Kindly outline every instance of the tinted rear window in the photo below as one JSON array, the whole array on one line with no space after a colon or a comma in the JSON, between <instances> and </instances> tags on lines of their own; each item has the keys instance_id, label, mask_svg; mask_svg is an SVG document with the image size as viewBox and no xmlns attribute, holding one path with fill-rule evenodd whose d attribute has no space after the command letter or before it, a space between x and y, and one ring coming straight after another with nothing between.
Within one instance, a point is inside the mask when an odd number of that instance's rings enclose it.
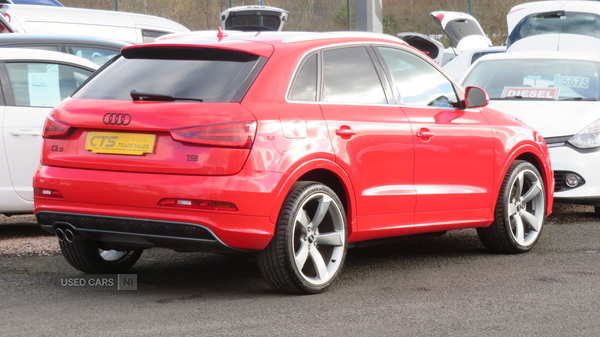
<instances>
[{"instance_id":1,"label":"tinted rear window","mask_svg":"<svg viewBox=\"0 0 600 337\"><path fill-rule=\"evenodd\" d=\"M148 93L200 100L204 102L229 102L242 96L241 90L247 90L248 82L256 71L253 72L259 63L259 56L236 51L194 48L137 48L123 51L123 55L99 73L80 90L74 97L92 99L121 100L133 100L130 94L132 90L143 93Z\"/></svg>"}]
</instances>

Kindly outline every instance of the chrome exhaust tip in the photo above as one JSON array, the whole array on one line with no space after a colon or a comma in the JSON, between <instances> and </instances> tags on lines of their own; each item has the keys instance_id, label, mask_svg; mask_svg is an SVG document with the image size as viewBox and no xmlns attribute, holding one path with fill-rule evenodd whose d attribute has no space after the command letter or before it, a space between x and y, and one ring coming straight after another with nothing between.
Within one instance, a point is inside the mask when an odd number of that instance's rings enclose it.
<instances>
[{"instance_id":1,"label":"chrome exhaust tip","mask_svg":"<svg viewBox=\"0 0 600 337\"><path fill-rule=\"evenodd\" d=\"M56 236L60 242L65 240L65 234L63 230L59 228L58 227L55 231Z\"/></svg>"},{"instance_id":2,"label":"chrome exhaust tip","mask_svg":"<svg viewBox=\"0 0 600 337\"><path fill-rule=\"evenodd\" d=\"M75 233L69 229L66 229L64 233L64 237L67 242L72 243L74 240L75 242Z\"/></svg>"}]
</instances>

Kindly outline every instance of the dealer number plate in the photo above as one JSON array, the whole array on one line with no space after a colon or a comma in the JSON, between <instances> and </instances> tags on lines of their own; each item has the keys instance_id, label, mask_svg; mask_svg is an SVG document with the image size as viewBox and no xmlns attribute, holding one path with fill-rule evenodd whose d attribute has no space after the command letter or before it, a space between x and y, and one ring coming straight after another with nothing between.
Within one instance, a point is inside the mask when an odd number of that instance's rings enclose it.
<instances>
[{"instance_id":1,"label":"dealer number plate","mask_svg":"<svg viewBox=\"0 0 600 337\"><path fill-rule=\"evenodd\" d=\"M96 153L124 154L129 155L140 155L153 152L156 136L152 134L120 133L102 132L90 132L87 137L85 149Z\"/></svg>"}]
</instances>

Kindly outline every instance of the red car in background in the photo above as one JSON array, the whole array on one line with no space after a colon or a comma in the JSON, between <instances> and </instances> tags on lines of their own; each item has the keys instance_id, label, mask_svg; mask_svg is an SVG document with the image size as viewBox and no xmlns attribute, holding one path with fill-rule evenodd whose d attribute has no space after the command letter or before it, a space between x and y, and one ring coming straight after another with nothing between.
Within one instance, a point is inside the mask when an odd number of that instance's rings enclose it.
<instances>
[{"instance_id":1,"label":"red car in background","mask_svg":"<svg viewBox=\"0 0 600 337\"><path fill-rule=\"evenodd\" d=\"M6 14L4 14L7 8L5 4L0 3L0 33L14 33L14 29L10 24L6 18L3 16Z\"/></svg>"},{"instance_id":2,"label":"red car in background","mask_svg":"<svg viewBox=\"0 0 600 337\"><path fill-rule=\"evenodd\" d=\"M259 267L269 284L282 291L296 293L319 293L330 286L342 270L347 249L362 241L475 227L485 247L500 253L523 253L534 247L552 206L554 182L547 148L541 135L511 116L486 108L488 96L480 87L461 88L425 55L392 36L357 32L319 33L256 32L216 34L212 37L190 34L126 48L73 95L55 108L45 124L43 154L34 182L36 216L41 227L58 235L63 255L72 266L86 273L123 273L135 263L144 249L161 246L179 251L256 252Z\"/></svg>"}]
</instances>

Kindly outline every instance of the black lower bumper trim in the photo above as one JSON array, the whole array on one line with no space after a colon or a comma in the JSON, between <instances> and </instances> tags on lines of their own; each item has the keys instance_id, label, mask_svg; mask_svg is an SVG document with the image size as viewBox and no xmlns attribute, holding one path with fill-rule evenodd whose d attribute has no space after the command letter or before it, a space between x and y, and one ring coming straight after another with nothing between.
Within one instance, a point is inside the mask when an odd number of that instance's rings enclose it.
<instances>
[{"instance_id":1,"label":"black lower bumper trim","mask_svg":"<svg viewBox=\"0 0 600 337\"><path fill-rule=\"evenodd\" d=\"M565 197L556 197L555 195L554 200L555 202L560 203L572 204L587 205L600 206L600 197L597 196L593 197L579 197L575 198Z\"/></svg>"},{"instance_id":2,"label":"black lower bumper trim","mask_svg":"<svg viewBox=\"0 0 600 337\"><path fill-rule=\"evenodd\" d=\"M82 238L112 244L144 248L156 247L167 248L183 251L216 252L240 252L242 251L228 246L218 239L215 234L204 226L191 223L163 221L157 220L70 213L41 211L36 214L38 222L44 230L54 233L58 227L69 228Z\"/></svg>"}]
</instances>

